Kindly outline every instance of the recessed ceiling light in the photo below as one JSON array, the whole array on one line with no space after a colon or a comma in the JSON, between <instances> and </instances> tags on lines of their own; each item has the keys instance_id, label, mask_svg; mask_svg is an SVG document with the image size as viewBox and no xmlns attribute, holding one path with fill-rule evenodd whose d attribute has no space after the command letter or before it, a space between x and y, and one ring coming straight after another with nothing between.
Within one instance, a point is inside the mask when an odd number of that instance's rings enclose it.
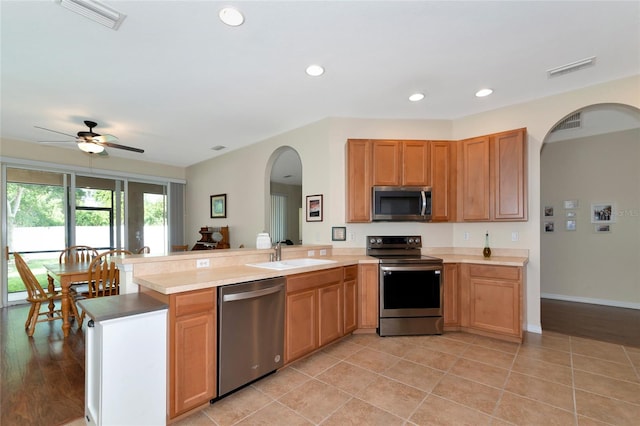
<instances>
[{"instance_id":1,"label":"recessed ceiling light","mask_svg":"<svg viewBox=\"0 0 640 426\"><path fill-rule=\"evenodd\" d=\"M244 21L244 17L241 12L234 8L227 7L220 10L219 14L219 18L220 18L222 22L230 26L240 26Z\"/></svg>"},{"instance_id":2,"label":"recessed ceiling light","mask_svg":"<svg viewBox=\"0 0 640 426\"><path fill-rule=\"evenodd\" d=\"M422 100L426 96L422 93L415 93L411 95L410 94L409 99L410 101L415 102Z\"/></svg>"},{"instance_id":3,"label":"recessed ceiling light","mask_svg":"<svg viewBox=\"0 0 640 426\"><path fill-rule=\"evenodd\" d=\"M211 148L211 149L215 151L219 151L225 149L226 147L221 145L217 145Z\"/></svg>"},{"instance_id":4,"label":"recessed ceiling light","mask_svg":"<svg viewBox=\"0 0 640 426\"><path fill-rule=\"evenodd\" d=\"M488 88L484 88L486 89L482 89L476 92L475 95L477 97L485 97L493 93L493 90Z\"/></svg>"},{"instance_id":5,"label":"recessed ceiling light","mask_svg":"<svg viewBox=\"0 0 640 426\"><path fill-rule=\"evenodd\" d=\"M306 68L306 73L310 76L311 76L315 77L320 76L324 73L324 69L322 66L318 65L311 65Z\"/></svg>"}]
</instances>

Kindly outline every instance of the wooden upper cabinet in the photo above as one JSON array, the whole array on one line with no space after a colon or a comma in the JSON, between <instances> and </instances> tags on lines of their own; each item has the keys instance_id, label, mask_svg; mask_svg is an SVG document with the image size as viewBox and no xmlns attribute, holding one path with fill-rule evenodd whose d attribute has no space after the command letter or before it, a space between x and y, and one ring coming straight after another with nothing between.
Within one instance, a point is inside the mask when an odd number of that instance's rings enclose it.
<instances>
[{"instance_id":1,"label":"wooden upper cabinet","mask_svg":"<svg viewBox=\"0 0 640 426\"><path fill-rule=\"evenodd\" d=\"M399 141L393 140L373 140L372 152L373 185L384 186L428 186L430 182L429 165L429 142L420 140Z\"/></svg>"},{"instance_id":2,"label":"wooden upper cabinet","mask_svg":"<svg viewBox=\"0 0 640 426\"><path fill-rule=\"evenodd\" d=\"M490 220L490 165L489 161L490 157L490 140L489 136L484 136L461 141L463 158L462 171L461 193L462 197L462 220L467 221L486 221Z\"/></svg>"},{"instance_id":3,"label":"wooden upper cabinet","mask_svg":"<svg viewBox=\"0 0 640 426\"><path fill-rule=\"evenodd\" d=\"M346 222L371 222L371 188L372 184L371 165L371 140L351 139L347 141L346 152Z\"/></svg>"},{"instance_id":4,"label":"wooden upper cabinet","mask_svg":"<svg viewBox=\"0 0 640 426\"><path fill-rule=\"evenodd\" d=\"M430 149L430 179L432 190L432 222L440 222L455 221L456 217L456 158L457 151L455 142L447 141L431 141L429 145Z\"/></svg>"},{"instance_id":5,"label":"wooden upper cabinet","mask_svg":"<svg viewBox=\"0 0 640 426\"><path fill-rule=\"evenodd\" d=\"M430 173L430 156L429 148L430 146L428 141L402 141L402 156L403 160L401 185L410 186L427 186L431 184Z\"/></svg>"},{"instance_id":6,"label":"wooden upper cabinet","mask_svg":"<svg viewBox=\"0 0 640 426\"><path fill-rule=\"evenodd\" d=\"M461 219L465 221L527 221L526 142L526 128L509 131L461 141L462 153L462 163L460 189Z\"/></svg>"},{"instance_id":7,"label":"wooden upper cabinet","mask_svg":"<svg viewBox=\"0 0 640 426\"><path fill-rule=\"evenodd\" d=\"M372 145L373 185L384 186L396 186L401 185L402 173L402 146L400 141L378 140L373 140Z\"/></svg>"},{"instance_id":8,"label":"wooden upper cabinet","mask_svg":"<svg viewBox=\"0 0 640 426\"><path fill-rule=\"evenodd\" d=\"M493 175L492 202L494 220L527 220L527 195L526 166L527 162L526 147L526 128L512 131L491 135L491 156Z\"/></svg>"}]
</instances>

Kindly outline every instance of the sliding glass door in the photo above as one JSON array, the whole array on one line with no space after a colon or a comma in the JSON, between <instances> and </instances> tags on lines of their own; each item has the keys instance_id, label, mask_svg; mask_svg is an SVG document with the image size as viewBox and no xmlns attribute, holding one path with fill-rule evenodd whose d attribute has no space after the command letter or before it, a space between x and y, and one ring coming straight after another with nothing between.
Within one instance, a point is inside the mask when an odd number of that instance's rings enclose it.
<instances>
[{"instance_id":1,"label":"sliding glass door","mask_svg":"<svg viewBox=\"0 0 640 426\"><path fill-rule=\"evenodd\" d=\"M8 255L3 263L4 275L1 305L25 300L25 290L14 264L13 253L21 253L42 285L47 282L44 264L58 262L59 253L66 247L74 245L86 245L96 248L99 252L122 247L135 253L144 246L150 247L152 253L164 253L168 247L167 196L167 185L99 176L22 168L6 167L5 211L3 215L7 232L4 240Z\"/></svg>"}]
</instances>

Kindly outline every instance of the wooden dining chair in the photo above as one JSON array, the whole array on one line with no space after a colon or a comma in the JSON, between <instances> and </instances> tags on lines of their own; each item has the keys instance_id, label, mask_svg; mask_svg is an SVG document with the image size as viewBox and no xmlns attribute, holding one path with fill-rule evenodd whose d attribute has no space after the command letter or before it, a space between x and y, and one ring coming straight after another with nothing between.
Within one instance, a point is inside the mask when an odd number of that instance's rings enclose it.
<instances>
[{"instance_id":1,"label":"wooden dining chair","mask_svg":"<svg viewBox=\"0 0 640 426\"><path fill-rule=\"evenodd\" d=\"M81 296L88 298L92 298L112 296L119 294L119 281L120 283L119 270L115 262L115 258L124 255L132 255L132 252L124 249L115 249L102 253L92 260L88 272L88 291ZM82 325L86 312L82 312L80 319L80 325Z\"/></svg>"},{"instance_id":2,"label":"wooden dining chair","mask_svg":"<svg viewBox=\"0 0 640 426\"><path fill-rule=\"evenodd\" d=\"M96 249L92 247L84 245L76 245L65 248L60 254L59 259L59 264L66 263L80 263L89 262L99 255Z\"/></svg>"},{"instance_id":3,"label":"wooden dining chair","mask_svg":"<svg viewBox=\"0 0 640 426\"><path fill-rule=\"evenodd\" d=\"M59 256L59 264L68 263L82 263L89 262L99 255L95 248L85 245L75 245L73 246L69 246L62 250ZM87 281L82 281L75 283L70 284L70 292L75 299L80 295L86 295L88 291L88 286Z\"/></svg>"},{"instance_id":4,"label":"wooden dining chair","mask_svg":"<svg viewBox=\"0 0 640 426\"><path fill-rule=\"evenodd\" d=\"M150 252L150 247L148 246L144 246L139 249L138 248L137 254L149 254Z\"/></svg>"},{"instance_id":5,"label":"wooden dining chair","mask_svg":"<svg viewBox=\"0 0 640 426\"><path fill-rule=\"evenodd\" d=\"M49 302L61 301L62 297L61 293L56 291L52 292L46 292L42 287L35 276L22 257L19 253L14 253L16 267L27 291L27 300L31 305L27 320L25 323L25 328L28 336L33 336L37 322L47 322L62 319L62 311L60 307L56 308ZM76 318L80 318L75 301L71 296L69 299L72 315ZM48 309L40 313L40 310L43 306ZM78 326L82 327L80 321ZM39 319L42 315L45 318Z\"/></svg>"},{"instance_id":6,"label":"wooden dining chair","mask_svg":"<svg viewBox=\"0 0 640 426\"><path fill-rule=\"evenodd\" d=\"M172 245L171 247L171 251L173 252L182 251L188 251L189 246L187 245Z\"/></svg>"}]
</instances>

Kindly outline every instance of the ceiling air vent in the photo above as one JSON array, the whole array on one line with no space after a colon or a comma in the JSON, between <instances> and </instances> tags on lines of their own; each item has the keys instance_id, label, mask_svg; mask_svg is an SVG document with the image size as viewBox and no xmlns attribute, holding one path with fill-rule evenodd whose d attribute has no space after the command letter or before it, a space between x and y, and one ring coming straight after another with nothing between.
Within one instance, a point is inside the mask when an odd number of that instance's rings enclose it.
<instances>
[{"instance_id":1,"label":"ceiling air vent","mask_svg":"<svg viewBox=\"0 0 640 426\"><path fill-rule=\"evenodd\" d=\"M580 70L587 67L595 65L596 57L592 55L592 57L587 58L574 62L561 66L547 70L548 78L558 77L562 75Z\"/></svg>"},{"instance_id":2,"label":"ceiling air vent","mask_svg":"<svg viewBox=\"0 0 640 426\"><path fill-rule=\"evenodd\" d=\"M551 130L551 133L564 130L580 128L581 126L581 112L576 112L560 122Z\"/></svg>"}]
</instances>

